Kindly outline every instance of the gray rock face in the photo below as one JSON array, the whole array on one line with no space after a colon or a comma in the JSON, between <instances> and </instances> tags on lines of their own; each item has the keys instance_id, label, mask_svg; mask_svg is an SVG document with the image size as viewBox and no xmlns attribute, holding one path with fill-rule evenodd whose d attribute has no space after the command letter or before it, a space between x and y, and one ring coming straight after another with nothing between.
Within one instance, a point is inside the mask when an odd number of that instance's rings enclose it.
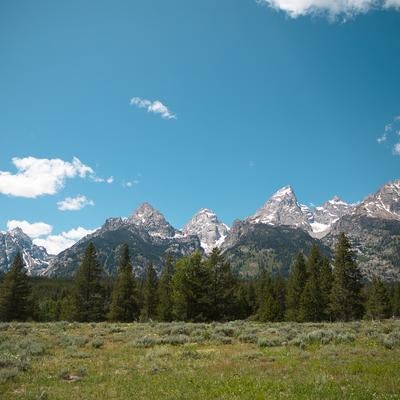
<instances>
[{"instance_id":1,"label":"gray rock face","mask_svg":"<svg viewBox=\"0 0 400 400\"><path fill-rule=\"evenodd\" d=\"M229 231L228 226L218 220L218 218L215 213L208 209L200 209L185 226L182 231L185 236L197 236L199 239L202 247L207 255L209 254L214 247L220 247L223 243Z\"/></svg>"},{"instance_id":2,"label":"gray rock face","mask_svg":"<svg viewBox=\"0 0 400 400\"><path fill-rule=\"evenodd\" d=\"M159 211L155 209L148 203L143 203L126 221L129 224L134 224L138 226L143 227L150 235L154 236L158 236L164 238L170 237L174 237L177 231L168 223L163 215Z\"/></svg>"},{"instance_id":3,"label":"gray rock face","mask_svg":"<svg viewBox=\"0 0 400 400\"><path fill-rule=\"evenodd\" d=\"M356 207L355 212L358 215L363 215L369 217L387 219L400 220L400 180L396 180L381 187L374 195L370 195L365 199Z\"/></svg>"},{"instance_id":4,"label":"gray rock face","mask_svg":"<svg viewBox=\"0 0 400 400\"><path fill-rule=\"evenodd\" d=\"M321 238L328 234L333 224L343 216L348 215L354 212L354 206L343 201L336 196L319 207L310 207L299 203L293 190L290 186L285 186L276 192L253 216L249 217L246 221L252 223L262 223L274 226L289 226L302 229L314 237Z\"/></svg>"},{"instance_id":5,"label":"gray rock face","mask_svg":"<svg viewBox=\"0 0 400 400\"><path fill-rule=\"evenodd\" d=\"M235 221L222 247L223 253L231 263L232 267L240 274L244 276L257 276L261 267L267 268L272 272L279 273L287 276L294 258L299 251L309 252L313 244L317 244L327 256L330 255L330 249L319 240L312 237L302 229L288 226L274 226L269 224L259 223L252 223L244 221Z\"/></svg>"},{"instance_id":6,"label":"gray rock face","mask_svg":"<svg viewBox=\"0 0 400 400\"><path fill-rule=\"evenodd\" d=\"M321 240L333 249L340 233L343 232L348 236L356 253L359 266L365 278L370 279L374 276L378 276L388 281L400 279L400 221L393 219L386 219L366 216L364 215L354 214L340 218L333 226L331 232Z\"/></svg>"},{"instance_id":7,"label":"gray rock face","mask_svg":"<svg viewBox=\"0 0 400 400\"><path fill-rule=\"evenodd\" d=\"M46 272L46 275L55 276L70 276L76 271L82 259L86 247L91 242L96 246L98 259L108 274L113 275L117 272L120 248L125 243L129 245L133 266L137 274L141 275L147 264L151 262L159 272L163 265L165 253L170 253L176 257L181 257L192 253L197 250L202 251L198 236L184 236L167 222L162 214L147 203L140 206L130 218L108 218L100 229L82 239L70 248L64 251L54 258Z\"/></svg>"},{"instance_id":8,"label":"gray rock face","mask_svg":"<svg viewBox=\"0 0 400 400\"><path fill-rule=\"evenodd\" d=\"M312 231L309 220L308 212L299 204L291 186L285 186L276 192L254 215L246 219L247 222L256 224L260 223L275 226L288 226L300 228L306 231Z\"/></svg>"},{"instance_id":9,"label":"gray rock face","mask_svg":"<svg viewBox=\"0 0 400 400\"><path fill-rule=\"evenodd\" d=\"M40 275L48 266L51 259L46 250L42 247L35 245L29 237L19 228L16 228L5 233L0 232L0 271L8 271L17 252L21 252L27 271L29 275Z\"/></svg>"},{"instance_id":10,"label":"gray rock face","mask_svg":"<svg viewBox=\"0 0 400 400\"><path fill-rule=\"evenodd\" d=\"M335 196L331 199L326 202L321 206L316 207L313 213L313 220L311 226L315 236L322 237L326 235L330 230L333 224L337 221L342 217L346 215L350 215L354 212L355 206L347 203L342 200L337 196Z\"/></svg>"}]
</instances>

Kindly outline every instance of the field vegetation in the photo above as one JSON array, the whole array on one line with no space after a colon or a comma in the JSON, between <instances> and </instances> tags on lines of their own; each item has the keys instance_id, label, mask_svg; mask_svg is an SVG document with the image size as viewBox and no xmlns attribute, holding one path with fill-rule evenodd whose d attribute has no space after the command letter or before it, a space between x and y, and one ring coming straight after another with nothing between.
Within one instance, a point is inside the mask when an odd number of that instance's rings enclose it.
<instances>
[{"instance_id":1,"label":"field vegetation","mask_svg":"<svg viewBox=\"0 0 400 400\"><path fill-rule=\"evenodd\" d=\"M340 323L297 323L293 322L267 323L240 321L221 323L150 322L146 323L94 323L60 322L38 323L0 323L0 396L1 400L35 399L223 399L400 399L400 320L386 320L381 322L368 321Z\"/></svg>"}]
</instances>

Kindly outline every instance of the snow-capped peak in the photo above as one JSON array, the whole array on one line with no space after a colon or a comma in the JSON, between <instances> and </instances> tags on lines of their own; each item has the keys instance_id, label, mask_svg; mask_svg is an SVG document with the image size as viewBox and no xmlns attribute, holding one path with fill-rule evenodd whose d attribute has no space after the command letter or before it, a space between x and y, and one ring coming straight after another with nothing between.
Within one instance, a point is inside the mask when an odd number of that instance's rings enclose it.
<instances>
[{"instance_id":1,"label":"snow-capped peak","mask_svg":"<svg viewBox=\"0 0 400 400\"><path fill-rule=\"evenodd\" d=\"M198 236L202 247L206 253L210 253L214 247L220 247L227 235L229 230L228 226L221 222L219 220L216 214L212 211L206 208L200 209L184 227L182 231L186 236L194 235Z\"/></svg>"},{"instance_id":2,"label":"snow-capped peak","mask_svg":"<svg viewBox=\"0 0 400 400\"><path fill-rule=\"evenodd\" d=\"M126 223L131 223L142 227L146 229L150 235L154 236L165 237L172 237L175 235L176 231L166 220L163 214L154 208L148 203L144 203L139 206L131 216L126 219Z\"/></svg>"},{"instance_id":3,"label":"snow-capped peak","mask_svg":"<svg viewBox=\"0 0 400 400\"><path fill-rule=\"evenodd\" d=\"M311 230L307 214L305 211L304 206L300 205L291 186L284 186L273 194L269 200L252 216L247 219L248 222L253 223L262 223L272 225L287 225L302 228L308 231Z\"/></svg>"},{"instance_id":4,"label":"snow-capped peak","mask_svg":"<svg viewBox=\"0 0 400 400\"><path fill-rule=\"evenodd\" d=\"M374 195L371 195L364 199L356 208L356 213L359 214L375 218L393 219L400 220L400 179L386 184L379 189Z\"/></svg>"},{"instance_id":5,"label":"snow-capped peak","mask_svg":"<svg viewBox=\"0 0 400 400\"><path fill-rule=\"evenodd\" d=\"M28 274L35 275L40 275L48 266L50 257L44 248L34 244L29 236L25 234L19 226L7 232L0 232L0 270L6 271L10 266L17 252L21 252Z\"/></svg>"}]
</instances>

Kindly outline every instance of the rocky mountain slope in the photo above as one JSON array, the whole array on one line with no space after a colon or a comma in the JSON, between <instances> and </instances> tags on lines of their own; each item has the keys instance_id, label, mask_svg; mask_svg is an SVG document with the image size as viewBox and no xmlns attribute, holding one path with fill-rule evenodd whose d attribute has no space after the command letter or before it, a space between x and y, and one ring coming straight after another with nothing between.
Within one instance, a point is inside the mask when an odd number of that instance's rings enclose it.
<instances>
[{"instance_id":1,"label":"rocky mountain slope","mask_svg":"<svg viewBox=\"0 0 400 400\"><path fill-rule=\"evenodd\" d=\"M198 236L185 236L180 231L176 230L168 223L160 212L156 210L149 204L145 203L136 210L133 215L127 218L109 218L100 229L82 239L77 243L54 258L45 274L49 275L66 276L73 274L82 258L85 249L89 242L93 242L96 247L99 261L109 274L115 274L118 266L119 251L122 244L127 243L130 249L133 265L137 273L141 274L146 265L151 262L159 271L162 267L164 256L168 252L177 257L189 254L197 250L202 251Z\"/></svg>"},{"instance_id":2,"label":"rocky mountain slope","mask_svg":"<svg viewBox=\"0 0 400 400\"><path fill-rule=\"evenodd\" d=\"M183 229L183 235L188 236L192 235L198 237L203 248L206 254L210 253L214 247L221 247L226 238L229 231L228 226L221 222L219 220L216 214L210 210L204 208L194 215L191 220L187 223Z\"/></svg>"},{"instance_id":3,"label":"rocky mountain slope","mask_svg":"<svg viewBox=\"0 0 400 400\"><path fill-rule=\"evenodd\" d=\"M273 226L269 224L257 223L245 221L236 221L230 231L222 247L223 252L230 261L234 269L243 276L256 276L260 268L266 268L272 272L278 272L287 276L293 259L299 251L308 252L313 244L317 244L328 257L330 254L330 248L317 239L312 237L304 230L299 228L288 226Z\"/></svg>"},{"instance_id":4,"label":"rocky mountain slope","mask_svg":"<svg viewBox=\"0 0 400 400\"><path fill-rule=\"evenodd\" d=\"M39 275L44 269L48 268L51 257L48 254L45 249L34 244L30 238L20 228L16 228L4 233L0 232L0 271L7 271L9 268L17 252L21 252L29 275Z\"/></svg>"},{"instance_id":5,"label":"rocky mountain slope","mask_svg":"<svg viewBox=\"0 0 400 400\"><path fill-rule=\"evenodd\" d=\"M357 252L358 259L364 275L370 279L375 273L387 279L400 279L400 180L383 185L375 194L368 196L358 204L348 204L336 196L319 206L313 207L299 203L291 186L286 186L277 191L255 214L242 221L236 221L231 229L219 220L216 214L208 209L200 209L180 231L173 227L160 212L147 203L143 204L128 218L109 218L100 229L80 241L54 258L50 257L43 248L34 245L29 237L19 229L0 234L0 270L7 270L16 251L21 249L30 274L65 275L73 274L79 264L85 248L91 240L98 247L99 260L110 274L115 273L118 263L118 252L122 243L129 243L135 268L140 273L148 262L152 262L158 269L162 268L162 263L165 252L169 252L179 257L197 250L207 254L216 246L221 248L236 269L244 274L254 274L256 265L266 265L287 274L292 257L300 250L307 252L313 243L318 243L327 254L332 251L339 233L344 232L349 236Z\"/></svg>"}]
</instances>

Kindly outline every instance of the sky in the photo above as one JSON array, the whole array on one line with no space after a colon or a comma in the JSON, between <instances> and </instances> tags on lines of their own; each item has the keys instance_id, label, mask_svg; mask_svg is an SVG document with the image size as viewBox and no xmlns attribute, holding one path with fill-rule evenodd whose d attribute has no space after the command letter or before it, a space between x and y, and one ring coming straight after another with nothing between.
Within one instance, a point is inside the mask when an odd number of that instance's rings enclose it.
<instances>
[{"instance_id":1,"label":"sky","mask_svg":"<svg viewBox=\"0 0 400 400\"><path fill-rule=\"evenodd\" d=\"M129 216L145 200L161 211L174 226L181 227L202 207L210 208L227 224L252 214L280 187L290 184L303 204L320 204L337 194L347 202L357 202L387 182L400 177L400 0L133 0L35 0L2 0L0 6L0 231L19 226L39 244L55 254L99 226L110 216Z\"/></svg>"}]
</instances>

